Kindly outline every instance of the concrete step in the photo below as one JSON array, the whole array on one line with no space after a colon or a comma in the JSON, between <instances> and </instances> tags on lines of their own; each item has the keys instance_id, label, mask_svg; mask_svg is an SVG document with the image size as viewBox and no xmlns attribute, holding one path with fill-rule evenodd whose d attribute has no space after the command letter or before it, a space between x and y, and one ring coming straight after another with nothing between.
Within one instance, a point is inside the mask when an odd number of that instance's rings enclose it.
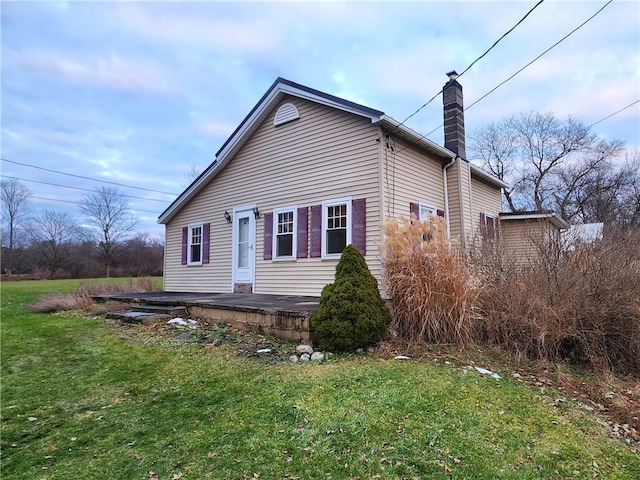
<instances>
[{"instance_id":1,"label":"concrete step","mask_svg":"<svg viewBox=\"0 0 640 480\"><path fill-rule=\"evenodd\" d=\"M147 312L137 310L135 311L123 311L107 313L106 318L118 320L122 323L131 324L149 324L161 320L166 320L172 317L170 314Z\"/></svg>"}]
</instances>

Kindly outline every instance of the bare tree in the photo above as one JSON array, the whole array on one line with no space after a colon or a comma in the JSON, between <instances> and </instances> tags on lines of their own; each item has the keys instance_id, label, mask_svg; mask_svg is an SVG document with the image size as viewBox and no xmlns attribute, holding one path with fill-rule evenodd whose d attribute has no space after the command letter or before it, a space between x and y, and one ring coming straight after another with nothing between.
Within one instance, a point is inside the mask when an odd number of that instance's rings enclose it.
<instances>
[{"instance_id":1,"label":"bare tree","mask_svg":"<svg viewBox=\"0 0 640 480\"><path fill-rule=\"evenodd\" d=\"M106 277L110 276L111 267L115 257L122 247L124 241L134 228L137 222L130 212L126 199L117 188L107 187L101 187L98 192L90 195L84 196L79 207L87 220L89 228L87 230L96 247L101 260L105 268Z\"/></svg>"},{"instance_id":2,"label":"bare tree","mask_svg":"<svg viewBox=\"0 0 640 480\"><path fill-rule=\"evenodd\" d=\"M2 246L6 248L6 253L7 257L4 262L7 267L7 276L12 276L12 270L16 267L15 263L17 240L21 238L20 231L24 229L25 225L23 223L27 220L29 211L28 198L30 193L29 190L17 181L11 179L1 181L0 192L0 197L2 204L2 217L3 225Z\"/></svg>"},{"instance_id":3,"label":"bare tree","mask_svg":"<svg viewBox=\"0 0 640 480\"><path fill-rule=\"evenodd\" d=\"M30 223L29 230L32 246L38 253L38 257L39 264L49 271L49 278L55 279L57 272L66 266L71 254L71 245L78 232L78 228L69 214L57 212L49 210L45 210L35 217Z\"/></svg>"},{"instance_id":4,"label":"bare tree","mask_svg":"<svg viewBox=\"0 0 640 480\"><path fill-rule=\"evenodd\" d=\"M555 210L569 220L577 217L581 209L581 192L598 177L605 179L603 175L613 168L613 162L624 147L620 141L605 141L593 133L579 121L572 117L563 122L550 113L542 114L533 112L505 119L500 123L481 128L470 140L470 158L480 159L484 168L511 185L504 190L505 201L511 211L539 210Z\"/></svg>"}]
</instances>

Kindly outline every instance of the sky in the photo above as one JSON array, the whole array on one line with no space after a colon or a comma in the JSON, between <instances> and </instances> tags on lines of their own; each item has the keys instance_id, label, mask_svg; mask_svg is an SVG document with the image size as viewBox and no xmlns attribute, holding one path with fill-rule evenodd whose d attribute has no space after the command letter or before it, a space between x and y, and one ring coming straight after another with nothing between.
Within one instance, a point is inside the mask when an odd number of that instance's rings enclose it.
<instances>
[{"instance_id":1,"label":"sky","mask_svg":"<svg viewBox=\"0 0 640 480\"><path fill-rule=\"evenodd\" d=\"M420 110L446 84L448 71L462 72L533 8L538 0L525 1L227 2L105 2L3 1L1 5L1 178L17 180L31 191L30 205L34 213L46 209L69 213L82 223L78 202L102 186L119 188L138 220L137 231L162 240L165 227L157 224L157 217L213 159L216 152L278 76L374 108L402 122L419 109L405 124L442 146L442 100L440 96ZM475 105L471 105L556 43L606 5L608 1L545 1L458 80L464 88L466 135L486 125L520 113L551 112L563 121L570 115L592 127L593 132L608 140L622 140L631 152L640 148L640 102L640 68L640 1L615 0L581 28Z\"/></svg>"}]
</instances>

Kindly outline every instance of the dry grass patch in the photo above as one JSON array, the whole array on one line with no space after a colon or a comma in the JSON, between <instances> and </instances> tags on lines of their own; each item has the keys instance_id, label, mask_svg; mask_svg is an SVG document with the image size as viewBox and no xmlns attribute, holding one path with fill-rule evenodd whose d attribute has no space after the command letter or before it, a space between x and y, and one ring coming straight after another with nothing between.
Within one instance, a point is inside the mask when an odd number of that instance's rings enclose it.
<instances>
[{"instance_id":1,"label":"dry grass patch","mask_svg":"<svg viewBox=\"0 0 640 480\"><path fill-rule=\"evenodd\" d=\"M54 293L45 295L27 306L28 310L35 312L49 313L79 309L89 311L95 314L104 313L107 307L112 308L113 304L109 305L105 304L103 308L96 307L92 297L97 295L148 292L157 290L154 279L149 277L130 278L127 282L103 282L97 283L91 282L83 283L74 293Z\"/></svg>"}]
</instances>

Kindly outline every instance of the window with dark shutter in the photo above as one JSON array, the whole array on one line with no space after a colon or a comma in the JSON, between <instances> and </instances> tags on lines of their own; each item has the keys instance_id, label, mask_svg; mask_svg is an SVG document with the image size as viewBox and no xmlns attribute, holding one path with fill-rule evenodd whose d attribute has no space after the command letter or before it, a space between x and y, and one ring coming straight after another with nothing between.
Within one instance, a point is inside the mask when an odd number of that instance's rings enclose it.
<instances>
[{"instance_id":1,"label":"window with dark shutter","mask_svg":"<svg viewBox=\"0 0 640 480\"><path fill-rule=\"evenodd\" d=\"M272 260L272 252L273 230L273 212L269 212L264 214L264 225L263 248L263 260Z\"/></svg>"},{"instance_id":2,"label":"window with dark shutter","mask_svg":"<svg viewBox=\"0 0 640 480\"><path fill-rule=\"evenodd\" d=\"M366 201L365 197L360 199L356 199L352 201L352 244L364 255L366 255Z\"/></svg>"},{"instance_id":3,"label":"window with dark shutter","mask_svg":"<svg viewBox=\"0 0 640 480\"><path fill-rule=\"evenodd\" d=\"M322 205L315 205L311 207L311 212L310 216L311 224L310 231L311 229L310 250L310 257L321 257L322 253L322 219L323 215L322 210L323 209Z\"/></svg>"},{"instance_id":4,"label":"window with dark shutter","mask_svg":"<svg viewBox=\"0 0 640 480\"><path fill-rule=\"evenodd\" d=\"M306 258L308 255L308 229L309 225L308 212L308 207L301 207L297 209L297 258Z\"/></svg>"}]
</instances>

